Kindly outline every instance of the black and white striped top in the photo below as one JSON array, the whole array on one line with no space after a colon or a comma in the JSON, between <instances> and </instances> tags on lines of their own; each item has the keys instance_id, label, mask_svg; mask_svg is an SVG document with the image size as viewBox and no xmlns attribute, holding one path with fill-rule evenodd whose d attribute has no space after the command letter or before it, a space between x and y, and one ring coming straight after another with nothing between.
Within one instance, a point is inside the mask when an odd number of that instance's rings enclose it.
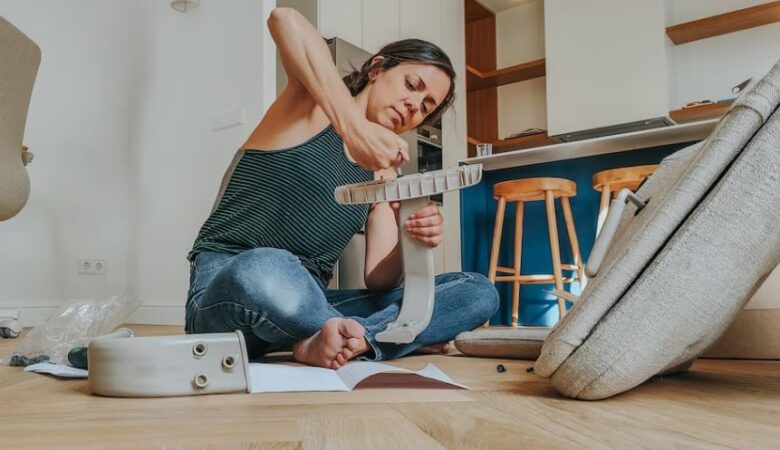
<instances>
[{"instance_id":1,"label":"black and white striped top","mask_svg":"<svg viewBox=\"0 0 780 450\"><path fill-rule=\"evenodd\" d=\"M225 174L220 191L210 215L202 227L188 256L191 262L201 250L233 253L263 247L284 249L298 256L304 267L325 284L331 278L334 266L351 238L364 226L368 213L368 205L339 205L334 198L334 190L337 186L373 180L373 173L350 161L345 155L342 138L331 125L309 140L295 147L271 151L239 150Z\"/></svg>"}]
</instances>

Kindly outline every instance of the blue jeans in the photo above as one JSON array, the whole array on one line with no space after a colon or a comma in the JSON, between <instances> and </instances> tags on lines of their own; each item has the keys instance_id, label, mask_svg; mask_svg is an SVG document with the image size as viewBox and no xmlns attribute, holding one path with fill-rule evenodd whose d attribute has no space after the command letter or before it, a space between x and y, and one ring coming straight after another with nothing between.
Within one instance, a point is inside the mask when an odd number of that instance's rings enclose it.
<instances>
[{"instance_id":1,"label":"blue jeans","mask_svg":"<svg viewBox=\"0 0 780 450\"><path fill-rule=\"evenodd\" d=\"M185 333L214 333L241 330L245 336L250 357L257 357L273 351L290 350L295 342L317 333L328 319L335 317L351 318L364 326L366 339L373 351L362 356L369 359L384 360L401 357L421 347L452 340L458 333L476 328L486 322L498 309L498 294L493 285L480 273L449 273L436 276L435 306L430 324L411 344L378 343L373 337L399 316L403 288L375 292L358 289L327 289L303 267L298 258L288 251L271 248L259 248L236 254L202 251L191 264L190 286L186 308Z\"/></svg>"}]
</instances>

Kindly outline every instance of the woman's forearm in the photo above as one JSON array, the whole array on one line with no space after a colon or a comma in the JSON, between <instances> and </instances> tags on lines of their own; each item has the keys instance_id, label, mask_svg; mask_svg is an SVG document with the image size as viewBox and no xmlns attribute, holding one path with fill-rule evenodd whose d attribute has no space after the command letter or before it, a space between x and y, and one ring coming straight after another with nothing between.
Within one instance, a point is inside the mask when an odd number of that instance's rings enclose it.
<instances>
[{"instance_id":1,"label":"woman's forearm","mask_svg":"<svg viewBox=\"0 0 780 450\"><path fill-rule=\"evenodd\" d=\"M315 28L297 11L291 8L275 8L268 19L268 27L279 50L281 59L291 83L299 82L317 103L340 134L344 135L350 125L362 117L349 91L339 75L326 44Z\"/></svg>"},{"instance_id":2,"label":"woman's forearm","mask_svg":"<svg viewBox=\"0 0 780 450\"><path fill-rule=\"evenodd\" d=\"M365 275L365 284L368 289L374 291L390 289L397 287L402 282L402 266L400 245L400 241L383 260L381 260L369 273Z\"/></svg>"}]
</instances>

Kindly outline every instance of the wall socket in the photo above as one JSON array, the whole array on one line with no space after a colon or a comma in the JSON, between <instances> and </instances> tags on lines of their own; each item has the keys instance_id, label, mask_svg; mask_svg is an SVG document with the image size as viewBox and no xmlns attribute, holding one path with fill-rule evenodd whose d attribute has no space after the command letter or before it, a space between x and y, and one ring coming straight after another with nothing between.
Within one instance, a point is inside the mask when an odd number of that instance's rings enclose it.
<instances>
[{"instance_id":1,"label":"wall socket","mask_svg":"<svg viewBox=\"0 0 780 450\"><path fill-rule=\"evenodd\" d=\"M78 258L78 270L80 274L105 275L107 270L107 263L105 259L93 258Z\"/></svg>"}]
</instances>

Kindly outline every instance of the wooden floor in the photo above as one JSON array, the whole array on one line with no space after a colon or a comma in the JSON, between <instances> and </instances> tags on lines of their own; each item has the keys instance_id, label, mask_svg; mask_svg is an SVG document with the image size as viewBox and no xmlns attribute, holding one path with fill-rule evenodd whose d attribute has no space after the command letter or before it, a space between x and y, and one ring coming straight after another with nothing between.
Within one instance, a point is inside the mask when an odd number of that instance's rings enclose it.
<instances>
[{"instance_id":1,"label":"wooden floor","mask_svg":"<svg viewBox=\"0 0 780 450\"><path fill-rule=\"evenodd\" d=\"M780 448L780 362L699 360L689 374L653 380L632 391L612 399L595 402L575 401L562 398L542 379L525 371L531 362L440 356L412 356L392 363L417 370L430 360L454 379L471 387L471 391L443 389L379 389L365 388L346 393L243 394L157 399L127 399L105 398L90 395L86 380L63 380L44 375L23 372L20 368L0 366L0 448L165 449L242 449L353 448L358 449L499 448ZM181 327L133 327L138 335L181 334ZM0 355L5 356L18 340L0 340ZM495 368L500 362L509 370L500 374Z\"/></svg>"}]
</instances>

